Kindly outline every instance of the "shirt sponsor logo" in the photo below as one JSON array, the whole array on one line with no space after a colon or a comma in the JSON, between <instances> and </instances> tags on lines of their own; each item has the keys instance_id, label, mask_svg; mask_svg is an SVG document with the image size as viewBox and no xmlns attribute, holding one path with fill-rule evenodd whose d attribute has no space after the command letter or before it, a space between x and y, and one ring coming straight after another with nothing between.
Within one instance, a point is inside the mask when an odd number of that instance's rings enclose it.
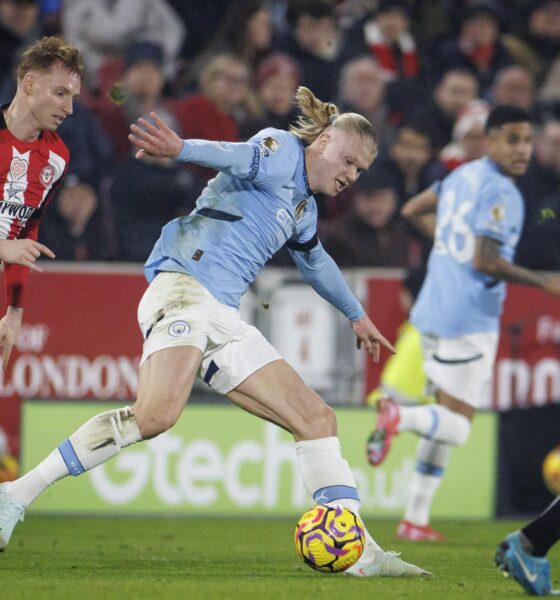
<instances>
[{"instance_id":1,"label":"shirt sponsor logo","mask_svg":"<svg viewBox=\"0 0 560 600\"><path fill-rule=\"evenodd\" d=\"M12 218L16 218L20 220L25 222L32 215L35 210L34 207L12 202L0 201L0 216L8 216Z\"/></svg>"}]
</instances>

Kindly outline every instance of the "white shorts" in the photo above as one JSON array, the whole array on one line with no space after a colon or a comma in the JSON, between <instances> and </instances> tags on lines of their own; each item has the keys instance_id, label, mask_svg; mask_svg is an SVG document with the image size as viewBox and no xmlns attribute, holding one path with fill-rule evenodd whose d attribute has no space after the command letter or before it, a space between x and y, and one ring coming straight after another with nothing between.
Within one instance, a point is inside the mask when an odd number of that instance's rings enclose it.
<instances>
[{"instance_id":1,"label":"white shorts","mask_svg":"<svg viewBox=\"0 0 560 600\"><path fill-rule=\"evenodd\" d=\"M179 346L195 346L203 352L203 358L198 376L218 393L225 394L234 389L250 375L270 362L281 359L279 354L256 328L242 321L238 310L220 303L194 278L183 273L163 272L156 276L141 299L138 309L138 322L144 338L143 353L140 364L146 361L150 355L162 349Z\"/></svg>"},{"instance_id":2,"label":"white shorts","mask_svg":"<svg viewBox=\"0 0 560 600\"><path fill-rule=\"evenodd\" d=\"M482 333L470 334L456 338L440 338L430 335L422 334L422 348L424 356L424 368L427 376L433 385L450 395L476 408L480 406L489 391L497 349L499 336L498 332L486 332Z\"/></svg>"}]
</instances>

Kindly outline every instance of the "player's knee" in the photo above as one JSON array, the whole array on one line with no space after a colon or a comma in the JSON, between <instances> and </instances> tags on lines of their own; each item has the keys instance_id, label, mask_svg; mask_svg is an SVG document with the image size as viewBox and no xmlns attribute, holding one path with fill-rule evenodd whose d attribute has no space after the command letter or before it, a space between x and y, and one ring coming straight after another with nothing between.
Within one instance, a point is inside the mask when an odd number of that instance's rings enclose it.
<instances>
[{"instance_id":1,"label":"player's knee","mask_svg":"<svg viewBox=\"0 0 560 600\"><path fill-rule=\"evenodd\" d=\"M452 444L458 446L465 444L470 434L471 428L471 421L463 415L452 411L450 411L451 415L452 431L452 438L453 436Z\"/></svg>"},{"instance_id":2,"label":"player's knee","mask_svg":"<svg viewBox=\"0 0 560 600\"><path fill-rule=\"evenodd\" d=\"M139 429L143 439L150 439L172 428L177 421L180 414L175 410L171 409L145 410L135 408L134 412Z\"/></svg>"},{"instance_id":3,"label":"player's knee","mask_svg":"<svg viewBox=\"0 0 560 600\"><path fill-rule=\"evenodd\" d=\"M297 426L297 435L299 439L308 440L317 439L336 435L337 428L336 417L332 408L322 401L314 410L313 413L301 419Z\"/></svg>"}]
</instances>

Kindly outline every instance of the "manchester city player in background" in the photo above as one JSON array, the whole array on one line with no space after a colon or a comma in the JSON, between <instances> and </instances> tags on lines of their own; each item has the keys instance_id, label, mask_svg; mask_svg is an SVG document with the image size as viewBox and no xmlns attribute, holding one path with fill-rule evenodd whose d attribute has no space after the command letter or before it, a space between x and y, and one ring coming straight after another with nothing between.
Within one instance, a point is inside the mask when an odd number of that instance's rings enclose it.
<instances>
[{"instance_id":1,"label":"manchester city player in background","mask_svg":"<svg viewBox=\"0 0 560 600\"><path fill-rule=\"evenodd\" d=\"M313 194L319 192L334 196L354 182L371 164L377 153L377 137L370 122L355 113L339 113L335 105L319 101L307 88L299 88L296 99L302 115L290 131L267 128L245 143L210 142L203 140L182 140L152 112L153 124L142 118L132 128L130 139L139 149L136 156L172 157L220 171L205 187L192 214L167 223L144 268L150 285L140 303L137 316L145 340L140 369L137 400L133 406L98 414L74 433L33 470L15 482L0 486L0 549L7 545L14 526L35 497L51 483L69 474L77 475L102 463L130 444L154 437L173 426L183 411L196 376L245 410L293 433L301 478L317 504L339 503L357 514L360 504L353 473L341 454L334 413L324 401L308 387L256 328L242 322L238 309L241 297L272 255L286 244L303 276L315 290L348 318L358 342L377 362L382 347L394 352L390 343L378 331L348 287L342 275L317 238L317 208ZM369 535L362 558L347 572L357 576L395 576L428 574L424 570L403 561L393 552L384 552Z\"/></svg>"},{"instance_id":2,"label":"manchester city player in background","mask_svg":"<svg viewBox=\"0 0 560 600\"><path fill-rule=\"evenodd\" d=\"M402 408L391 398L382 398L377 405L378 416L376 428L368 443L368 458L375 467L383 461L389 450L393 436L401 431L413 431L422 437L417 452L417 465L411 482L405 517L398 529L399 536L409 539L437 539L441 536L429 528L429 513L432 500L443 475L450 448L467 442L474 413L489 389L496 354L506 281L540 288L555 295L560 295L560 276L548 277L513 264L513 256L523 227L524 207L522 196L514 182L527 168L533 148L532 128L528 112L515 107L497 106L490 113L485 127L488 140L488 154L455 170L442 181L411 199L401 212L422 230L435 238L429 260L427 276L411 313L411 322L421 331L425 372L436 390L437 404Z\"/></svg>"}]
</instances>

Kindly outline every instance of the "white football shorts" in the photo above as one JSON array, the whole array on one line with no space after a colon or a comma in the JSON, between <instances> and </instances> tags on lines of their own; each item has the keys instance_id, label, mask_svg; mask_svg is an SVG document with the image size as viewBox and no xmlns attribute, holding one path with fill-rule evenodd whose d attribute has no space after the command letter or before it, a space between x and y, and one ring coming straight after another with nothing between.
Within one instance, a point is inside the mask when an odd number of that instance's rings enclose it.
<instances>
[{"instance_id":1,"label":"white football shorts","mask_svg":"<svg viewBox=\"0 0 560 600\"><path fill-rule=\"evenodd\" d=\"M267 364L282 358L279 354L256 328L244 322L241 318L238 310L220 303L194 278L183 273L163 272L156 276L141 299L138 309L138 322L144 338L143 353L140 364L146 361L150 355L162 349L179 346L195 346L203 352L203 358L198 376L218 393L225 394L233 390L250 375Z\"/></svg>"},{"instance_id":2,"label":"white football shorts","mask_svg":"<svg viewBox=\"0 0 560 600\"><path fill-rule=\"evenodd\" d=\"M430 335L422 334L422 347L424 358L424 367L427 377L435 387L472 406L477 409L489 392L489 387L491 383L499 336L498 331L470 334L456 338L441 338Z\"/></svg>"}]
</instances>

